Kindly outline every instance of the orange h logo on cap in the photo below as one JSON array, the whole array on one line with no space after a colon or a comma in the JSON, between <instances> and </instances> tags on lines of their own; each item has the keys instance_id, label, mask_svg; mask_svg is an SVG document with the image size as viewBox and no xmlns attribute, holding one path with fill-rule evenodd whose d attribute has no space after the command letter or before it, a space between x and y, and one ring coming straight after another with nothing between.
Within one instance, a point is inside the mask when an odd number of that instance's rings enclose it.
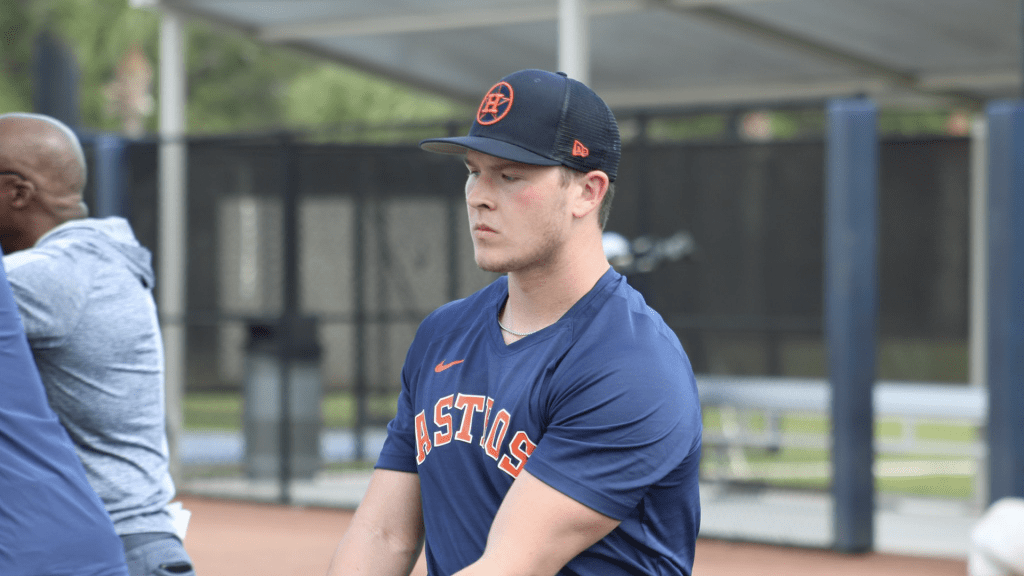
<instances>
[{"instance_id":1,"label":"orange h logo on cap","mask_svg":"<svg viewBox=\"0 0 1024 576\"><path fill-rule=\"evenodd\" d=\"M511 108L514 97L514 93L512 87L506 82L500 82L493 86L483 98L478 110L476 119L479 124L484 125L490 125L496 123L506 116Z\"/></svg>"}]
</instances>

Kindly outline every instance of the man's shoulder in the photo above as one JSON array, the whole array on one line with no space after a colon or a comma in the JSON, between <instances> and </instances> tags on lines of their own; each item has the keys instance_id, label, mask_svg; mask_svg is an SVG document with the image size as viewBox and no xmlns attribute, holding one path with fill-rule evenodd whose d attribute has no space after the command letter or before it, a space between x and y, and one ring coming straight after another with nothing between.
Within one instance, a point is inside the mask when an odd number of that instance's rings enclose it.
<instances>
[{"instance_id":1,"label":"man's shoulder","mask_svg":"<svg viewBox=\"0 0 1024 576\"><path fill-rule=\"evenodd\" d=\"M71 255L66 242L42 246L38 246L12 253L3 257L3 265L12 282L31 276L53 276L58 278L67 275L70 270L77 266L79 260Z\"/></svg>"},{"instance_id":2,"label":"man's shoulder","mask_svg":"<svg viewBox=\"0 0 1024 576\"><path fill-rule=\"evenodd\" d=\"M579 354L585 354L595 364L618 366L627 372L640 370L646 372L661 370L672 373L692 374L689 361L676 333L669 327L660 314L650 307L636 290L624 282L613 287L608 297L598 304L578 333L576 347Z\"/></svg>"},{"instance_id":3,"label":"man's shoulder","mask_svg":"<svg viewBox=\"0 0 1024 576\"><path fill-rule=\"evenodd\" d=\"M35 349L47 338L49 343L58 341L67 335L73 326L77 323L92 288L94 267L89 265L89 261L77 257L74 253L47 247L36 246L4 257L4 264L11 289L18 306L26 333Z\"/></svg>"},{"instance_id":4,"label":"man's shoulder","mask_svg":"<svg viewBox=\"0 0 1024 576\"><path fill-rule=\"evenodd\" d=\"M72 273L76 268L87 269L93 265L89 263L93 256L98 256L99 250L87 239L93 234L87 231L83 233L58 227L40 239L35 246L4 256L4 265L8 273L28 272L37 273L51 272L66 275Z\"/></svg>"},{"instance_id":5,"label":"man's shoulder","mask_svg":"<svg viewBox=\"0 0 1024 576\"><path fill-rule=\"evenodd\" d=\"M428 328L434 329L457 326L473 320L476 316L497 305L498 299L504 299L507 294L507 285L505 277L501 277L483 288L466 297L449 302L432 311L423 321L422 326Z\"/></svg>"},{"instance_id":6,"label":"man's shoulder","mask_svg":"<svg viewBox=\"0 0 1024 576\"><path fill-rule=\"evenodd\" d=\"M602 301L593 313L593 320L601 332L606 330L605 337L612 339L663 339L667 337L670 342L678 343L676 336L660 314L648 305L640 293L623 280L612 286L608 297Z\"/></svg>"}]
</instances>

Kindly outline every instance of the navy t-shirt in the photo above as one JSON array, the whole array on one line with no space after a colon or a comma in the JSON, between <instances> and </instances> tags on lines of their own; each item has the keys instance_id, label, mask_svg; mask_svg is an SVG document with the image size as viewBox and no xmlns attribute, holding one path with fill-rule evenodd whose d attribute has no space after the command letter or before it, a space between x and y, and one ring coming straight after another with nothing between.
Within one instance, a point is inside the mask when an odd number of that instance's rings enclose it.
<instances>
[{"instance_id":1,"label":"navy t-shirt","mask_svg":"<svg viewBox=\"0 0 1024 576\"><path fill-rule=\"evenodd\" d=\"M33 360L4 269L0 265L0 574L7 576L128 576L123 546L101 501L87 482L84 469L66 432L49 406Z\"/></svg>"},{"instance_id":2,"label":"navy t-shirt","mask_svg":"<svg viewBox=\"0 0 1024 576\"><path fill-rule=\"evenodd\" d=\"M508 295L507 278L501 278L470 297L443 306L422 322L404 364L398 408L376 467L420 474L428 569L432 576L450 575L481 557L495 514L512 482L523 469L562 493L603 514L622 521L613 532L566 564L560 575L606 575L687 574L691 572L700 514L698 483L701 429L700 406L691 366L676 336L621 275L611 270L555 324L506 346L496 320Z\"/></svg>"}]
</instances>

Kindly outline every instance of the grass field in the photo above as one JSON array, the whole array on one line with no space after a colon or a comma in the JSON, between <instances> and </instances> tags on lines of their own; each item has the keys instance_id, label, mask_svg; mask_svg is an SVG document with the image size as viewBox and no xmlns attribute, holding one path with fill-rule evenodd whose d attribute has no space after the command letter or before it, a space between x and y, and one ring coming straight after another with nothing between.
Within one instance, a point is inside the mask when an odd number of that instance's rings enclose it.
<instances>
[{"instance_id":1,"label":"grass field","mask_svg":"<svg viewBox=\"0 0 1024 576\"><path fill-rule=\"evenodd\" d=\"M187 393L184 404L184 424L187 429L202 430L237 430L243 427L243 401L240 394L228 392ZM352 395L339 393L326 395L322 404L323 425L327 428L352 428L355 423L355 407ZM373 398L370 403L369 410L371 414L380 415L393 414L396 398Z\"/></svg>"},{"instance_id":2,"label":"grass field","mask_svg":"<svg viewBox=\"0 0 1024 576\"><path fill-rule=\"evenodd\" d=\"M974 492L974 463L970 458L956 455L899 455L881 454L876 456L876 484L879 491L886 492L964 499L971 498ZM826 489L830 483L829 454L827 450L784 447L777 450L742 448L740 463L745 480L783 487ZM185 399L185 428L195 430L241 430L243 422L242 398L238 393L223 392L189 393ZM914 436L920 440L968 444L977 441L978 432L972 426L956 423L925 422L915 424ZM323 425L329 429L353 428L355 409L351 394L327 394L322 404ZM825 436L830 428L826 418L814 415L784 415L777 424L781 432ZM705 448L703 471L709 477L725 474L736 474L736 461L730 462L724 453ZM876 439L896 440L905 434L907 423L894 419L884 419L876 422ZM749 431L763 431L768 424L762 413L743 414L743 424ZM371 402L370 413L383 416L393 413L394 398L376 398ZM704 423L706 430L721 430L722 416L717 409L704 409Z\"/></svg>"}]
</instances>

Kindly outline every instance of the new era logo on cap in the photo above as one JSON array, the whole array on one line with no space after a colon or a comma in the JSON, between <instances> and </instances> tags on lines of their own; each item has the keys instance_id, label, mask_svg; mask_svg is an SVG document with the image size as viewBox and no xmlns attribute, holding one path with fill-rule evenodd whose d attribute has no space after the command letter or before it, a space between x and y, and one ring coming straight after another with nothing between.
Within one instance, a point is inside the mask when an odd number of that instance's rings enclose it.
<instances>
[{"instance_id":1,"label":"new era logo on cap","mask_svg":"<svg viewBox=\"0 0 1024 576\"><path fill-rule=\"evenodd\" d=\"M528 164L548 166L563 165L582 172L602 169L614 182L620 155L620 140L616 121L607 105L587 86L562 74L536 70L524 70L506 76L485 94L478 108L475 121L467 136L424 140L420 145L426 150L441 153L462 155L469 149L505 159Z\"/></svg>"}]
</instances>

